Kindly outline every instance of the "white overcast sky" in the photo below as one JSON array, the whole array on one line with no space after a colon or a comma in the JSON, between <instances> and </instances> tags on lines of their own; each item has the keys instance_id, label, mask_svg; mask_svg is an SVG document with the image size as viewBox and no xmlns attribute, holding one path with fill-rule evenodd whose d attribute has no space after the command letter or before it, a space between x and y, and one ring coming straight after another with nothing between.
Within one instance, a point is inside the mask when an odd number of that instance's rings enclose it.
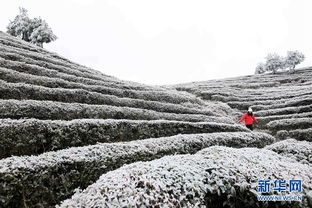
<instances>
[{"instance_id":1,"label":"white overcast sky","mask_svg":"<svg viewBox=\"0 0 312 208\"><path fill-rule=\"evenodd\" d=\"M300 66L312 66L312 60L312 0L210 0L190 0L186 1L180 0L8 0L1 3L0 12L0 30L4 32L8 23L17 15L19 5L29 10L29 17L36 17L40 16L47 21L58 38L55 42L43 46L44 47L76 62L122 79L135 81L148 84L172 84L184 82L197 81L253 74L256 65L270 52L276 52L284 56L288 50L301 50L306 56L306 61Z\"/></svg>"}]
</instances>

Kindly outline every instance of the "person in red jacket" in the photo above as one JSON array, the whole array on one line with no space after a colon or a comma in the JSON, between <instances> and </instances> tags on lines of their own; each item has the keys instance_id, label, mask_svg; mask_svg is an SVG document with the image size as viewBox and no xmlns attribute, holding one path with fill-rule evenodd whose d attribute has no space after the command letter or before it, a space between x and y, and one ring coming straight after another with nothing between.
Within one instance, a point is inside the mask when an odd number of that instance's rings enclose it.
<instances>
[{"instance_id":1,"label":"person in red jacket","mask_svg":"<svg viewBox=\"0 0 312 208\"><path fill-rule=\"evenodd\" d=\"M253 114L253 112L251 108L249 106L247 113L246 112L238 122L239 123L243 121L244 119L246 127L251 130L253 130L253 122L259 123L259 120L258 122Z\"/></svg>"}]
</instances>

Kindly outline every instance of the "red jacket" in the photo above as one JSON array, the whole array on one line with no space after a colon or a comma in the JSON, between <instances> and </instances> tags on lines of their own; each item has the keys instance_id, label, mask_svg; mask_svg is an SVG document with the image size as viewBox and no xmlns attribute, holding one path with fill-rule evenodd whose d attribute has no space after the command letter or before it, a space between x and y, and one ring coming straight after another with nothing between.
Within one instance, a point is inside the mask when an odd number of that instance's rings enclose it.
<instances>
[{"instance_id":1,"label":"red jacket","mask_svg":"<svg viewBox=\"0 0 312 208\"><path fill-rule=\"evenodd\" d=\"M256 119L254 115L248 115L248 113L245 113L242 117L238 122L242 122L243 120L245 121L245 125L252 125L254 120L256 123L259 123Z\"/></svg>"}]
</instances>

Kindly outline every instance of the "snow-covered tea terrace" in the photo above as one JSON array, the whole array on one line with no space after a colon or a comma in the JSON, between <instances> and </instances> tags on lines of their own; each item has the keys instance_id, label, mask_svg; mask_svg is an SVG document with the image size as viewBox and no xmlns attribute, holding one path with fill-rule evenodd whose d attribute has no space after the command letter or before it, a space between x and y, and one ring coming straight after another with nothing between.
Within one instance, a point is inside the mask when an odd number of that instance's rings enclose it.
<instances>
[{"instance_id":1,"label":"snow-covered tea terrace","mask_svg":"<svg viewBox=\"0 0 312 208\"><path fill-rule=\"evenodd\" d=\"M287 73L258 75L183 84L172 86L155 87L118 79L72 62L58 55L0 32L0 207L127 207L312 207L312 69L297 70L292 74ZM257 180L275 180L302 179L302 201L262 202L257 200ZM255 115L260 123L253 132L236 122L250 105L254 109Z\"/></svg>"}]
</instances>

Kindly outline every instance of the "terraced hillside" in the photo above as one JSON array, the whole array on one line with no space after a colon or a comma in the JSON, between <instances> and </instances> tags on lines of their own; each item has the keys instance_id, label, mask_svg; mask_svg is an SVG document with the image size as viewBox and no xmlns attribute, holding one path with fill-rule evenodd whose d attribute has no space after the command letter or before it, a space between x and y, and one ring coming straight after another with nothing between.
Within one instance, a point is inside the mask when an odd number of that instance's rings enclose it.
<instances>
[{"instance_id":1,"label":"terraced hillside","mask_svg":"<svg viewBox=\"0 0 312 208\"><path fill-rule=\"evenodd\" d=\"M263 132L252 132L243 126L235 123L239 112L230 101L210 98L218 95L217 81L207 82L205 89L214 91L216 94L206 97L201 95L203 88L198 88L199 85L183 85L175 88L150 86L118 79L72 62L58 55L0 32L0 207L92 207L199 207L206 206L211 207L230 206L243 207L265 206L269 204L256 201L255 186L259 176L272 178L302 178L303 182L303 202L277 203L273 204L282 207L307 207L312 199L312 170L310 156L311 142L302 143L295 140L285 140L282 149L271 135ZM302 111L301 123L308 127L310 121L307 101L300 104ZM308 99L311 83L308 79L300 85L305 91L300 97ZM279 124L275 124L267 122L271 133L281 135ZM298 127L286 132L290 135L295 131L301 131L303 139L309 135ZM295 101L291 96L296 96L300 93L294 89L292 94L283 98ZM275 90L279 87L273 84L270 88L256 88L253 90ZM304 79L309 75L308 71L295 75ZM232 90L229 83L235 83L234 80L224 82L224 86ZM261 165L266 160L275 161L275 165L268 163ZM264 173L260 168L273 169ZM295 153L288 148L298 147ZM282 171L288 166L292 171ZM295 111L290 109L287 115ZM226 99L231 96L222 95ZM263 117L267 114L263 110Z\"/></svg>"},{"instance_id":2,"label":"terraced hillside","mask_svg":"<svg viewBox=\"0 0 312 208\"><path fill-rule=\"evenodd\" d=\"M281 73L275 75L271 74L248 76L219 80L211 80L207 82L202 82L183 84L174 86L176 90L189 92L207 101L219 101L228 104L235 112L237 121L243 113L246 112L248 107L252 107L255 115L260 122L259 128L268 131L272 134L281 139L289 137L299 140L303 140L312 141L312 68L306 68L298 70L291 74L287 72Z\"/></svg>"}]
</instances>

